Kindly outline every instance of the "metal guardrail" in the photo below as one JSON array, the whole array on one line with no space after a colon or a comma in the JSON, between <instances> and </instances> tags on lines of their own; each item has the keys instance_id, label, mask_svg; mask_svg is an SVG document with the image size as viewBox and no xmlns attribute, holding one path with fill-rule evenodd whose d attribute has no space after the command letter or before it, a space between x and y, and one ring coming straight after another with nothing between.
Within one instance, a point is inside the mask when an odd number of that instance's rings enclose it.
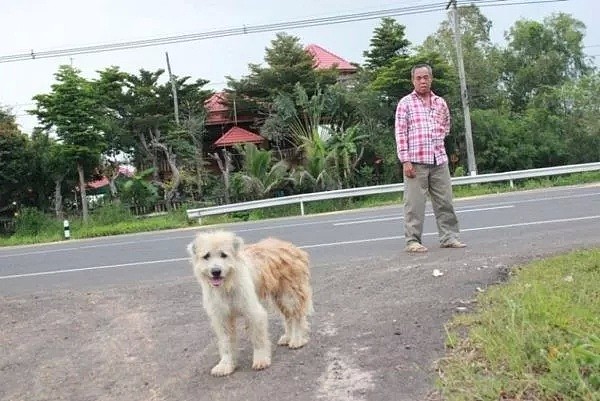
<instances>
[{"instance_id":1,"label":"metal guardrail","mask_svg":"<svg viewBox=\"0 0 600 401\"><path fill-rule=\"evenodd\" d=\"M230 204L187 210L188 219L201 218L206 216L230 213L290 204L300 204L300 214L304 216L304 203L306 202L351 197L362 196L395 192L401 192L405 189L403 183L376 186L362 187L303 194ZM459 177L452 178L452 186L460 185L509 181L512 188L514 180L574 173L600 170L600 162L533 169Z\"/></svg>"}]
</instances>

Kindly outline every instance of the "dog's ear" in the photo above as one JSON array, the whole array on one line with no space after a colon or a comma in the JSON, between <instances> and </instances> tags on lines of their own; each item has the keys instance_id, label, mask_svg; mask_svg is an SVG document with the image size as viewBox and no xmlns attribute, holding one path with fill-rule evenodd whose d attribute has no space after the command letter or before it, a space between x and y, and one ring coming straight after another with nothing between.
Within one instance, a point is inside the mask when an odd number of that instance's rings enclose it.
<instances>
[{"instance_id":1,"label":"dog's ear","mask_svg":"<svg viewBox=\"0 0 600 401\"><path fill-rule=\"evenodd\" d=\"M187 249L188 254L192 257L195 256L196 252L196 246L195 241L192 241L192 242L188 244L186 249Z\"/></svg>"},{"instance_id":2,"label":"dog's ear","mask_svg":"<svg viewBox=\"0 0 600 401\"><path fill-rule=\"evenodd\" d=\"M242 238L236 235L234 238L233 245L233 249L236 254L239 253L239 252L244 244L244 242Z\"/></svg>"}]
</instances>

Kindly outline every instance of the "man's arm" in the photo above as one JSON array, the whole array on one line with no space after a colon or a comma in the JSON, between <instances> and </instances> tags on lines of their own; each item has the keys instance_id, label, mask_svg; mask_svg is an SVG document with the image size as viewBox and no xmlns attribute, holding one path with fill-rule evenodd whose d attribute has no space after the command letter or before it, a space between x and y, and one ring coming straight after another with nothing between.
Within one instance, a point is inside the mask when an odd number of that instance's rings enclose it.
<instances>
[{"instance_id":1,"label":"man's arm","mask_svg":"<svg viewBox=\"0 0 600 401\"><path fill-rule=\"evenodd\" d=\"M397 148L397 154L399 159L402 163L408 161L409 161L408 142L407 105L399 102L396 109L395 120L395 136Z\"/></svg>"},{"instance_id":2,"label":"man's arm","mask_svg":"<svg viewBox=\"0 0 600 401\"><path fill-rule=\"evenodd\" d=\"M409 158L408 145L408 107L406 103L399 102L396 109L395 124L395 134L397 149L397 155L403 167L403 174L409 178L415 178L416 173Z\"/></svg>"},{"instance_id":3,"label":"man's arm","mask_svg":"<svg viewBox=\"0 0 600 401\"><path fill-rule=\"evenodd\" d=\"M451 126L451 122L449 109L445 100L442 99L443 101L444 118L443 121L444 137L449 135Z\"/></svg>"}]
</instances>

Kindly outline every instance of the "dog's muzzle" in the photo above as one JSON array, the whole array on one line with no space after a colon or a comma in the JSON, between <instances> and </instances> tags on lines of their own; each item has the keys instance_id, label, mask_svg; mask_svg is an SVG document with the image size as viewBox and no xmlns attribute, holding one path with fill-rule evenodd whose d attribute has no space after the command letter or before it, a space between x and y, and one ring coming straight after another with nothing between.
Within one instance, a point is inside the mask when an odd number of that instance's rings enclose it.
<instances>
[{"instance_id":1,"label":"dog's muzzle","mask_svg":"<svg viewBox=\"0 0 600 401\"><path fill-rule=\"evenodd\" d=\"M221 276L222 270L222 269L218 267L214 267L210 269L210 274L209 281L212 286L217 287L218 287L223 283L224 279L222 275Z\"/></svg>"}]
</instances>

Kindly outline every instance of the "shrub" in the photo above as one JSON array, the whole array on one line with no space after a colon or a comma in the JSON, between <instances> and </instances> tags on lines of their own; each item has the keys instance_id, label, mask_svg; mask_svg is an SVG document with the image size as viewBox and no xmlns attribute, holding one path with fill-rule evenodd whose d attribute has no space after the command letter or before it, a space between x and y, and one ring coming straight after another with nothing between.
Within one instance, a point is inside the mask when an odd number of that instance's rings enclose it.
<instances>
[{"instance_id":1,"label":"shrub","mask_svg":"<svg viewBox=\"0 0 600 401\"><path fill-rule=\"evenodd\" d=\"M47 215L35 208L22 208L16 216L15 230L15 234L19 236L36 236L45 231L52 230L55 226L58 233L61 229L60 222L51 218Z\"/></svg>"}]
</instances>

